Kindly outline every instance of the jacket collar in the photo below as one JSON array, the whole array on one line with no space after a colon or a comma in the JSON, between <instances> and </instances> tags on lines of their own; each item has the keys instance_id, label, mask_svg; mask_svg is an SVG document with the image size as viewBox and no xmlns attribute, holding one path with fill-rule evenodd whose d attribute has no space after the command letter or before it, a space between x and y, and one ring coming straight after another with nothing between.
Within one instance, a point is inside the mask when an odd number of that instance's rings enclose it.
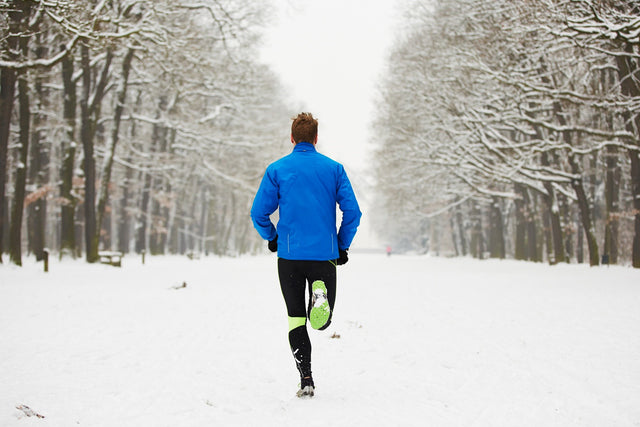
<instances>
[{"instance_id":1,"label":"jacket collar","mask_svg":"<svg viewBox=\"0 0 640 427\"><path fill-rule=\"evenodd\" d=\"M315 146L312 144L308 142L298 142L294 147L293 151L296 152L305 152L309 151L316 152Z\"/></svg>"}]
</instances>

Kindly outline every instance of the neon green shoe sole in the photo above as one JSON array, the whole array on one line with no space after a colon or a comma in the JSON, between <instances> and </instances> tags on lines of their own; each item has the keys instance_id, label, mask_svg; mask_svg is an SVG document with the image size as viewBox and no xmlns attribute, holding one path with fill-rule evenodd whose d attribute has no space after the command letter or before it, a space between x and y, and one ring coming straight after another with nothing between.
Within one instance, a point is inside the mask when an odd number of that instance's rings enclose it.
<instances>
[{"instance_id":1,"label":"neon green shoe sole","mask_svg":"<svg viewBox=\"0 0 640 427\"><path fill-rule=\"evenodd\" d=\"M327 290L323 281L317 280L312 283L312 287L311 308L309 314L309 321L313 329L321 329L328 321L331 313L327 297Z\"/></svg>"}]
</instances>

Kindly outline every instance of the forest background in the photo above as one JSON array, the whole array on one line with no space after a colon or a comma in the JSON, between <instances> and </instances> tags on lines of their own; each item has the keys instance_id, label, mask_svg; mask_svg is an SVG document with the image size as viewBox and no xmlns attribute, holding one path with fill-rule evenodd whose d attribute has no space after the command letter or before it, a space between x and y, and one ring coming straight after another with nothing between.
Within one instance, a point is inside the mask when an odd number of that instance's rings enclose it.
<instances>
[{"instance_id":1,"label":"forest background","mask_svg":"<svg viewBox=\"0 0 640 427\"><path fill-rule=\"evenodd\" d=\"M200 1L132 0L17 0L0 2L0 248L18 266L26 252L41 260L47 247L60 256L83 257L95 263L101 250L157 254L207 253L233 255L263 251L263 243L252 230L247 212L265 165L288 149L288 119L295 113L275 72L256 59L262 28L270 13L267 3L247 4L233 0ZM371 124L372 165L360 191L375 195L368 214L381 241L400 251L558 262L621 263L640 267L640 71L640 13L637 2L545 0L530 2L459 0L423 2L407 1L380 83Z\"/></svg>"}]
</instances>

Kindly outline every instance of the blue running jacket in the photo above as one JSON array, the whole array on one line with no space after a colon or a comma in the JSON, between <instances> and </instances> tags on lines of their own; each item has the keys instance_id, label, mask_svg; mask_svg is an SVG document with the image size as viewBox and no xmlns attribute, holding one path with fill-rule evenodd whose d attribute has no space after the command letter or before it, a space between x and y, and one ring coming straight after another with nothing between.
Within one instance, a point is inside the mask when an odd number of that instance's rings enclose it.
<instances>
[{"instance_id":1,"label":"blue running jacket","mask_svg":"<svg viewBox=\"0 0 640 427\"><path fill-rule=\"evenodd\" d=\"M292 153L282 158L268 166L262 180L251 209L251 216L254 226L263 239L272 240L278 235L278 257L293 260L331 260L339 258L339 249L348 249L353 239L362 215L346 172L341 164L317 152L313 143L301 142L294 146ZM336 231L336 203L342 212L342 218L339 231ZM279 208L279 220L276 228L270 220L270 215Z\"/></svg>"}]
</instances>

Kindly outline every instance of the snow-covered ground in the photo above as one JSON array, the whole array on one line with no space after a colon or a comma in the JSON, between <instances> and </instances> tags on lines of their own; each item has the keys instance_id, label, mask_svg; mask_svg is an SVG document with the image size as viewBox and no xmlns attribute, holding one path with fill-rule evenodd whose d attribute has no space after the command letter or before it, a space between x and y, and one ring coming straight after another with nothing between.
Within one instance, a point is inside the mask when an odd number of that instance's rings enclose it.
<instances>
[{"instance_id":1,"label":"snow-covered ground","mask_svg":"<svg viewBox=\"0 0 640 427\"><path fill-rule=\"evenodd\" d=\"M287 318L277 279L275 257L265 256L230 259L210 257L192 261L175 257L148 258L144 267L136 256L125 257L122 268L76 262L52 263L49 274L42 271L42 265L29 260L23 268L0 265L0 426L298 426L617 426L640 426L640 271L622 267L555 266L509 261L483 261L407 256L353 254L349 263L339 268L338 297L332 326L325 332L312 331L313 368L317 391L313 400L296 399L298 377L287 343ZM46 418L27 417L18 405L25 405Z\"/></svg>"}]
</instances>

